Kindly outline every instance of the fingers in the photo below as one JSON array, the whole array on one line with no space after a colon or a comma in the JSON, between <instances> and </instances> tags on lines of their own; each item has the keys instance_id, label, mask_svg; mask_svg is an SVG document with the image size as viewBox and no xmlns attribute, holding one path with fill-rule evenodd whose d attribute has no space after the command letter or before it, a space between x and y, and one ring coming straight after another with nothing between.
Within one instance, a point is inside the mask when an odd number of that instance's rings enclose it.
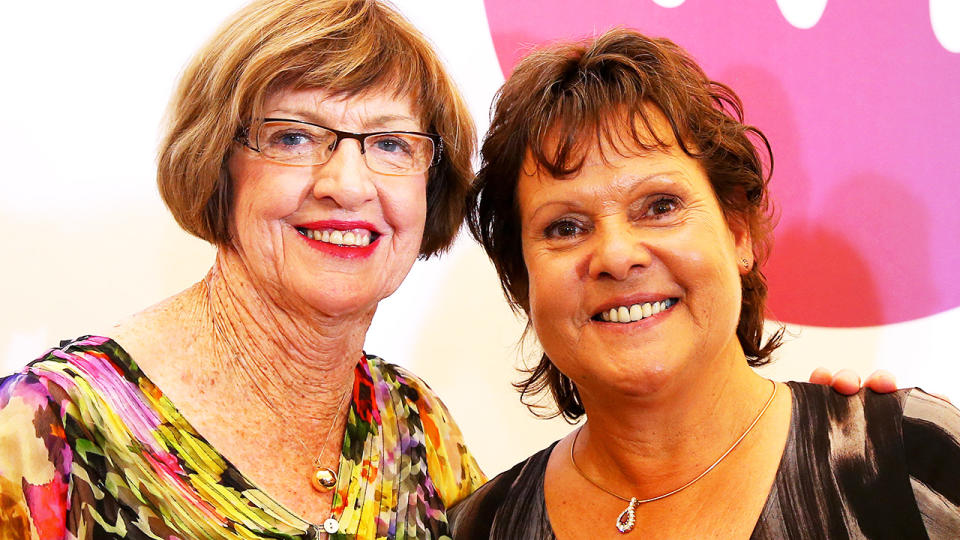
<instances>
[{"instance_id":1,"label":"fingers","mask_svg":"<svg viewBox=\"0 0 960 540\"><path fill-rule=\"evenodd\" d=\"M827 369L823 367L817 367L810 376L809 382L816 384L826 385L830 385L832 380L832 376L831 372Z\"/></svg>"},{"instance_id":2,"label":"fingers","mask_svg":"<svg viewBox=\"0 0 960 540\"><path fill-rule=\"evenodd\" d=\"M895 377L890 373L884 370L877 370L869 376L864 385L875 392L882 393L887 393L895 391L897 388Z\"/></svg>"},{"instance_id":3,"label":"fingers","mask_svg":"<svg viewBox=\"0 0 960 540\"><path fill-rule=\"evenodd\" d=\"M819 367L814 370L809 379L811 383L831 386L837 391L846 395L851 395L857 393L860 389L860 381L859 377L855 372L845 369L839 371L834 375L827 368Z\"/></svg>"},{"instance_id":4,"label":"fingers","mask_svg":"<svg viewBox=\"0 0 960 540\"><path fill-rule=\"evenodd\" d=\"M853 371L848 369L841 369L833 375L830 385L839 393L847 395L853 395L860 391L861 381L859 375Z\"/></svg>"}]
</instances>

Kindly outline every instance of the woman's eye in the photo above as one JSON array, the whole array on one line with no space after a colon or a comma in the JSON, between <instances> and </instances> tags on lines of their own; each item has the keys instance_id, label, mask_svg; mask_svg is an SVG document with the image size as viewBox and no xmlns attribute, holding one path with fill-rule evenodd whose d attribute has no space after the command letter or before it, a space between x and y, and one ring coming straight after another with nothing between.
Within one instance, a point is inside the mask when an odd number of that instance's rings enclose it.
<instances>
[{"instance_id":1,"label":"woman's eye","mask_svg":"<svg viewBox=\"0 0 960 540\"><path fill-rule=\"evenodd\" d=\"M672 197L660 197L653 202L648 208L645 214L648 217L658 218L668 214L676 210L679 205L678 201Z\"/></svg>"},{"instance_id":2,"label":"woman's eye","mask_svg":"<svg viewBox=\"0 0 960 540\"><path fill-rule=\"evenodd\" d=\"M292 131L290 132L285 132L277 134L271 138L271 144L287 147L291 147L298 146L310 143L311 139L306 133Z\"/></svg>"},{"instance_id":3,"label":"woman's eye","mask_svg":"<svg viewBox=\"0 0 960 540\"><path fill-rule=\"evenodd\" d=\"M410 146L406 141L399 137L384 137L373 140L373 147L377 150L386 153L395 153L399 152L404 153L410 153Z\"/></svg>"},{"instance_id":4,"label":"woman's eye","mask_svg":"<svg viewBox=\"0 0 960 540\"><path fill-rule=\"evenodd\" d=\"M553 223L548 226L545 231L545 236L548 238L560 238L571 237L581 233L583 230L579 223L571 220L562 220Z\"/></svg>"}]
</instances>

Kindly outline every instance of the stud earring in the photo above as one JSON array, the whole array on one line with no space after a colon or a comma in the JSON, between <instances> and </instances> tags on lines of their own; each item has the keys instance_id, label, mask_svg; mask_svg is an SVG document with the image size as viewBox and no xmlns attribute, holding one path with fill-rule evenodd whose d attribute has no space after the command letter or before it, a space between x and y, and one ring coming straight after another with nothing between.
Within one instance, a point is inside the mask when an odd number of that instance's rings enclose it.
<instances>
[{"instance_id":1,"label":"stud earring","mask_svg":"<svg viewBox=\"0 0 960 540\"><path fill-rule=\"evenodd\" d=\"M749 269L749 263L748 259L744 258L742 258L740 262L744 267L745 269Z\"/></svg>"}]
</instances>

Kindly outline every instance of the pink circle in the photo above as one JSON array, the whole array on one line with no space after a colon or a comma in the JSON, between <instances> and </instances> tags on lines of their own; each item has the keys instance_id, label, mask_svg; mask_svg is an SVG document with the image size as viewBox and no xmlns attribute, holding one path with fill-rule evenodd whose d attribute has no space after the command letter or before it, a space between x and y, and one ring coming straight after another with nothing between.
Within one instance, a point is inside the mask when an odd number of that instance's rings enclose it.
<instances>
[{"instance_id":1,"label":"pink circle","mask_svg":"<svg viewBox=\"0 0 960 540\"><path fill-rule=\"evenodd\" d=\"M773 0L690 0L675 8L663 8L648 0L595 0L586 4L572 0L528 1L486 0L487 15L498 57L505 75L532 45L560 39L582 38L616 26L630 26L652 36L666 36L687 49L713 78L731 85L745 102L747 121L761 128L770 138L776 160L772 188L779 216L773 253L765 270L770 282L769 308L772 318L801 324L841 327L886 324L915 319L960 306L960 79L960 55L948 52L935 40L926 2L830 2L816 26L805 30L790 26Z\"/></svg>"}]
</instances>

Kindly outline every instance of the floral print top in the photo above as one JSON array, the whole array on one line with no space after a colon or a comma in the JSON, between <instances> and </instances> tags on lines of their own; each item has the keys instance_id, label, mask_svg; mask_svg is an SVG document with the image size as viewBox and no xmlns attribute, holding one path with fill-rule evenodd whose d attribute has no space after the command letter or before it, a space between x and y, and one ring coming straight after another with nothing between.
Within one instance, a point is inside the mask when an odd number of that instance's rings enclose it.
<instances>
[{"instance_id":1,"label":"floral print top","mask_svg":"<svg viewBox=\"0 0 960 540\"><path fill-rule=\"evenodd\" d=\"M108 338L87 336L50 350L19 373L0 380L0 537L6 540L117 537L141 539L308 539L326 536L321 527L297 517L248 480L199 435L119 345ZM448 538L446 509L486 481L443 404L422 381L401 368L368 354L357 364L333 508L340 521L340 531L329 536L340 539L409 538Z\"/></svg>"}]
</instances>

